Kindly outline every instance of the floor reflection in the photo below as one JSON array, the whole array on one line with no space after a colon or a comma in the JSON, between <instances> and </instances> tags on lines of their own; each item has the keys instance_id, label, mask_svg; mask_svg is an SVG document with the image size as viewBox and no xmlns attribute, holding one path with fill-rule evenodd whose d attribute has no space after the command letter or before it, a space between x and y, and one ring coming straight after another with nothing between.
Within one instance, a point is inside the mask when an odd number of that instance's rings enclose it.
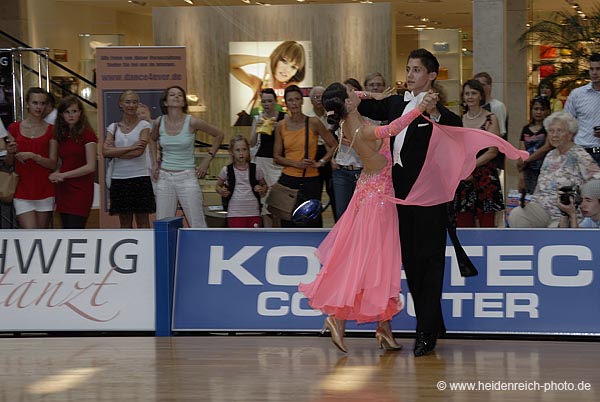
<instances>
[{"instance_id":1,"label":"floor reflection","mask_svg":"<svg viewBox=\"0 0 600 402\"><path fill-rule=\"evenodd\" d=\"M378 350L374 338L351 338L346 341L351 352L343 354L331 344L330 339L310 336L201 336L165 338L0 338L0 402L43 401L145 401L270 402L327 402L466 401L600 401L600 373L597 369L597 362L600 358L600 344L596 342L441 340L434 354L416 359L412 354L412 340L399 339L405 350L395 352ZM459 382L490 383L534 382L579 383L583 381L592 385L588 391L484 391L462 392L439 388L440 381L448 385Z\"/></svg>"}]
</instances>

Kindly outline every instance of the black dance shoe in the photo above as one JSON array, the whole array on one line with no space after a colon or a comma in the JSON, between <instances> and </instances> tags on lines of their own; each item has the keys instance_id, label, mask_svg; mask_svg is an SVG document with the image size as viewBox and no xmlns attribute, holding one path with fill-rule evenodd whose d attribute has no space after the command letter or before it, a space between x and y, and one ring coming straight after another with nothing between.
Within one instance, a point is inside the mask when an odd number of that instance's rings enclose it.
<instances>
[{"instance_id":1,"label":"black dance shoe","mask_svg":"<svg viewBox=\"0 0 600 402\"><path fill-rule=\"evenodd\" d=\"M418 332L416 336L415 344L414 349L414 355L417 357L423 356L433 351L436 345L437 338L433 333Z\"/></svg>"}]
</instances>

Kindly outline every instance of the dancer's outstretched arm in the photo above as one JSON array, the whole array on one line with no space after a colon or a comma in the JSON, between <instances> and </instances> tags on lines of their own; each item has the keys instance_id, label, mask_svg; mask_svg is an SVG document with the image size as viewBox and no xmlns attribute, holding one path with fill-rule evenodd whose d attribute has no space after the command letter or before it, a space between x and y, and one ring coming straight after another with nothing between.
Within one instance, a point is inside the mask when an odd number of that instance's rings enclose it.
<instances>
[{"instance_id":1,"label":"dancer's outstretched arm","mask_svg":"<svg viewBox=\"0 0 600 402\"><path fill-rule=\"evenodd\" d=\"M420 107L420 104L419 107L414 109L407 114L400 117L396 119L389 124L385 126L380 126L374 127L374 136L377 138L384 138L398 135L405 128L418 116L426 109Z\"/></svg>"},{"instance_id":2,"label":"dancer's outstretched arm","mask_svg":"<svg viewBox=\"0 0 600 402\"><path fill-rule=\"evenodd\" d=\"M424 112L429 104L436 103L438 94L431 91L429 91L417 107L408 113L396 119L386 126L380 126L374 127L374 136L377 138L384 138L398 135L405 128L420 114Z\"/></svg>"}]
</instances>

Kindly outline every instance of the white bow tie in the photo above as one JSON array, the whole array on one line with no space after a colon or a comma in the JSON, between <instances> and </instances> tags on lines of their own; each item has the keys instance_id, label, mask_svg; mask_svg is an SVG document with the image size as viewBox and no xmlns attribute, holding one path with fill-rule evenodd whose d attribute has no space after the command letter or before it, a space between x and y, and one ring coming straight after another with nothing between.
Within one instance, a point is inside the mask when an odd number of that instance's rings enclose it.
<instances>
[{"instance_id":1,"label":"white bow tie","mask_svg":"<svg viewBox=\"0 0 600 402\"><path fill-rule=\"evenodd\" d=\"M415 100L416 102L416 98L411 91L405 91L404 96L404 101L409 102Z\"/></svg>"}]
</instances>

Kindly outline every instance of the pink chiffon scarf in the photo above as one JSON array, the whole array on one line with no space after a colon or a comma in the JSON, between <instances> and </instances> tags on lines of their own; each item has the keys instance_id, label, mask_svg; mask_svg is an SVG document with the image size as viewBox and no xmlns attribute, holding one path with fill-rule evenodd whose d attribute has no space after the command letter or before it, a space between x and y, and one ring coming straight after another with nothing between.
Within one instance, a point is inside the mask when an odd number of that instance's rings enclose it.
<instances>
[{"instance_id":1,"label":"pink chiffon scarf","mask_svg":"<svg viewBox=\"0 0 600 402\"><path fill-rule=\"evenodd\" d=\"M490 147L497 147L499 151L505 154L507 158L514 160L521 159L526 160L529 156L527 151L519 150L507 141L496 135L479 129L441 125L432 121L428 117L422 116L433 125L433 129L427 154L424 164L418 177L406 199L402 200L389 196L385 198L396 204L408 205L431 206L451 201L454 197L456 189L460 181L465 179L471 175L476 166L477 153L481 150Z\"/></svg>"}]
</instances>

